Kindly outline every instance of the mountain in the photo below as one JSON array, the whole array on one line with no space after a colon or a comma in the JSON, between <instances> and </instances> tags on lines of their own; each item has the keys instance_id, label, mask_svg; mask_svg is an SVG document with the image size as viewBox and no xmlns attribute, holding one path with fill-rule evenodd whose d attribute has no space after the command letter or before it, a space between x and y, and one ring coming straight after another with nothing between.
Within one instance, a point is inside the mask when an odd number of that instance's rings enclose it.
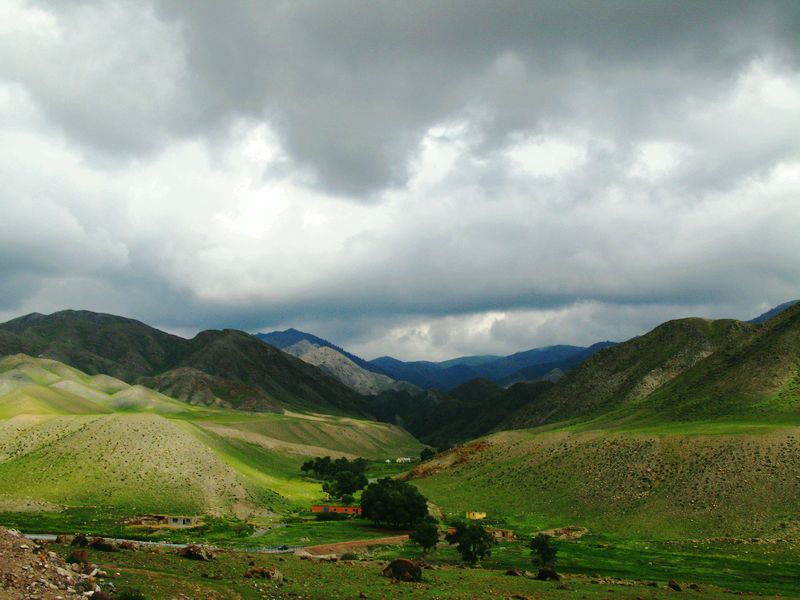
<instances>
[{"instance_id":1,"label":"mountain","mask_svg":"<svg viewBox=\"0 0 800 600\"><path fill-rule=\"evenodd\" d=\"M495 428L506 429L453 448L414 468L408 476L434 503L446 507L446 516L456 516L477 506L491 514L504 516L509 525L549 528L573 524L599 531L649 539L724 537L784 539L800 536L800 449L800 304L795 304L759 325L730 320L680 319L664 323L643 336L600 351L533 398ZM492 398L491 389L486 388L478 396Z\"/></svg>"},{"instance_id":2,"label":"mountain","mask_svg":"<svg viewBox=\"0 0 800 600\"><path fill-rule=\"evenodd\" d=\"M57 361L18 354L0 358L0 509L13 512L16 506L89 507L131 516L144 513L254 515L307 510L309 501L323 497L320 485L301 478L300 466L309 456L361 456L374 459L417 453L422 446L402 429L379 422L332 416L292 414L257 414L190 405L158 392L105 375L91 375Z\"/></svg>"},{"instance_id":3,"label":"mountain","mask_svg":"<svg viewBox=\"0 0 800 600\"><path fill-rule=\"evenodd\" d=\"M545 395L522 409L503 425L514 427L527 427L569 419L641 420L646 419L685 421L728 417L765 418L800 414L800 303L759 325L732 320L683 319L667 322L645 335L597 353L567 375Z\"/></svg>"},{"instance_id":4,"label":"mountain","mask_svg":"<svg viewBox=\"0 0 800 600\"><path fill-rule=\"evenodd\" d=\"M420 440L430 445L442 448L487 434L522 407L537 400L553 383L547 381L520 383L504 388L486 379L477 378L469 381L448 392L436 390L421 391L414 393L396 391L383 393L370 399L370 411L380 420L402 426Z\"/></svg>"},{"instance_id":5,"label":"mountain","mask_svg":"<svg viewBox=\"0 0 800 600\"><path fill-rule=\"evenodd\" d=\"M316 347L326 347L336 351L350 360L361 368L368 371L383 375L388 375L375 365L361 358L326 340L312 334L291 328L284 331L278 331L267 333L256 333L255 337L279 349L283 350L300 342L305 341Z\"/></svg>"},{"instance_id":6,"label":"mountain","mask_svg":"<svg viewBox=\"0 0 800 600\"><path fill-rule=\"evenodd\" d=\"M800 300L793 300L781 304L747 322L754 324L761 324L778 315L796 304L800 303Z\"/></svg>"},{"instance_id":7,"label":"mountain","mask_svg":"<svg viewBox=\"0 0 800 600\"><path fill-rule=\"evenodd\" d=\"M317 336L293 329L283 331L255 334L259 339L280 349L285 352L319 368L332 377L359 393L365 395L374 395L389 390L401 390L416 391L417 387L405 381L398 381L388 376L378 367Z\"/></svg>"},{"instance_id":8,"label":"mountain","mask_svg":"<svg viewBox=\"0 0 800 600\"><path fill-rule=\"evenodd\" d=\"M187 401L271 411L287 408L332 413L366 415L364 398L313 366L280 351L243 332L234 330L204 331L189 340L160 331L136 320L107 314L67 310L48 315L31 314L0 325L0 352L4 354L23 353L58 360L90 374L107 374L130 383L143 382L156 388L176 393Z\"/></svg>"},{"instance_id":9,"label":"mountain","mask_svg":"<svg viewBox=\"0 0 800 600\"><path fill-rule=\"evenodd\" d=\"M406 362L387 356L375 359L370 362L394 378L409 381L425 389L451 390L472 379L482 378L506 385L522 381L531 381L545 378L554 371L568 371L599 350L614 345L614 342L601 342L588 347L561 345L551 346L529 350L502 357L488 355L464 357L441 362L421 361Z\"/></svg>"}]
</instances>

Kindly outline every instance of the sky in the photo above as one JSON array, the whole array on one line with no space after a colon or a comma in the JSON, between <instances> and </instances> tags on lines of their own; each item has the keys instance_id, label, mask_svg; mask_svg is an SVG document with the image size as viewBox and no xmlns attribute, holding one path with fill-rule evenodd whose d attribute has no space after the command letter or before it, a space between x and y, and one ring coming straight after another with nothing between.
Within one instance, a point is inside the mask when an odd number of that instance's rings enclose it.
<instances>
[{"instance_id":1,"label":"sky","mask_svg":"<svg viewBox=\"0 0 800 600\"><path fill-rule=\"evenodd\" d=\"M318 334L362 356L438 360L466 354L505 354L542 345L628 339L672 318L688 316L749 318L800 293L800 2L659 2L643 0L594 2L393 2L81 1L55 2L0 2L0 319L72 308L122 314L188 337L202 329L231 327L253 332L295 327Z\"/></svg>"}]
</instances>

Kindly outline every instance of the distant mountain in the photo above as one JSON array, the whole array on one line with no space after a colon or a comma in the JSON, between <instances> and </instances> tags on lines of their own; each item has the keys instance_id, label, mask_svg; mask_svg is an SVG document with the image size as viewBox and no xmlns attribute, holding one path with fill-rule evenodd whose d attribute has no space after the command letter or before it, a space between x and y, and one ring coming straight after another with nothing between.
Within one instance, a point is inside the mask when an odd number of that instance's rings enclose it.
<instances>
[{"instance_id":1,"label":"distant mountain","mask_svg":"<svg viewBox=\"0 0 800 600\"><path fill-rule=\"evenodd\" d=\"M487 434L522 407L534 401L554 384L550 382L519 383L508 388L503 388L486 379L473 379L448 392L434 391L423 391L416 394L405 392L387 392L370 400L371 410L379 420L402 426L422 441L436 447L445 447Z\"/></svg>"},{"instance_id":2,"label":"distant mountain","mask_svg":"<svg viewBox=\"0 0 800 600\"><path fill-rule=\"evenodd\" d=\"M136 320L86 311L66 310L49 315L31 314L0 325L0 354L24 353L58 360L90 374L107 374L131 383L143 381L157 389L164 389L191 403L208 403L270 411L286 408L358 415L366 415L364 398L317 368L278 350L243 332L234 330L206 331L189 340L160 331Z\"/></svg>"},{"instance_id":3,"label":"distant mountain","mask_svg":"<svg viewBox=\"0 0 800 600\"><path fill-rule=\"evenodd\" d=\"M378 367L317 336L294 329L289 329L284 331L255 334L258 339L321 369L360 394L373 395L389 390L403 390L414 391L418 389L415 385L402 381L398 381L387 375Z\"/></svg>"},{"instance_id":4,"label":"distant mountain","mask_svg":"<svg viewBox=\"0 0 800 600\"><path fill-rule=\"evenodd\" d=\"M528 427L569 419L623 421L681 421L727 417L761 418L800 414L800 304L795 304L760 325L731 320L683 319L667 322L645 335L595 354L567 375L534 403L527 405L504 423L504 427Z\"/></svg>"},{"instance_id":5,"label":"distant mountain","mask_svg":"<svg viewBox=\"0 0 800 600\"><path fill-rule=\"evenodd\" d=\"M464 357L441 362L422 361L406 362L387 356L374 359L371 363L395 378L409 381L425 389L451 390L472 379L482 378L504 385L524 381L533 381L544 378L552 377L552 372L563 372L573 368L597 351L613 345L615 342L601 342L588 347L561 345L543 347L517 353L505 357L487 356Z\"/></svg>"},{"instance_id":6,"label":"distant mountain","mask_svg":"<svg viewBox=\"0 0 800 600\"><path fill-rule=\"evenodd\" d=\"M276 331L268 333L256 333L255 337L279 349L283 350L300 342L306 341L316 347L328 347L338 352L363 369L384 375L388 375L378 367L370 362L363 359L324 339L309 333L308 333L291 328L284 331Z\"/></svg>"},{"instance_id":7,"label":"distant mountain","mask_svg":"<svg viewBox=\"0 0 800 600\"><path fill-rule=\"evenodd\" d=\"M796 304L800 303L800 300L792 300L779 305L753 319L747 322L754 324L761 324L778 315Z\"/></svg>"}]
</instances>

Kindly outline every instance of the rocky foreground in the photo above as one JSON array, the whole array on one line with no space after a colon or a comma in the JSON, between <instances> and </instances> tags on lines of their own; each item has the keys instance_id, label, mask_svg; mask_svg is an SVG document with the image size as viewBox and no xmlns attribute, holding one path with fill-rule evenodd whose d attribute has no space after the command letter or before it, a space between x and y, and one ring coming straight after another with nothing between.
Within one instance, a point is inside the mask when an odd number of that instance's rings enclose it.
<instances>
[{"instance_id":1,"label":"rocky foreground","mask_svg":"<svg viewBox=\"0 0 800 600\"><path fill-rule=\"evenodd\" d=\"M97 582L97 566L77 563L71 565L46 548L24 537L16 531L0 528L0 599L51 600L69 600L94 596L96 598L104 597Z\"/></svg>"}]
</instances>

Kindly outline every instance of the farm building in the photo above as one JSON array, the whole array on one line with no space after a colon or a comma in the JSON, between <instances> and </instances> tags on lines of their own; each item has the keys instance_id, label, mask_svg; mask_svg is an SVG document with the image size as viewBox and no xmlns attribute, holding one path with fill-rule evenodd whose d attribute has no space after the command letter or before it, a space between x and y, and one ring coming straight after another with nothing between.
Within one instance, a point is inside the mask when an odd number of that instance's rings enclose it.
<instances>
[{"instance_id":1,"label":"farm building","mask_svg":"<svg viewBox=\"0 0 800 600\"><path fill-rule=\"evenodd\" d=\"M180 516L152 514L133 518L126 521L127 524L148 527L195 527L202 523L200 518L195 516Z\"/></svg>"},{"instance_id":2,"label":"farm building","mask_svg":"<svg viewBox=\"0 0 800 600\"><path fill-rule=\"evenodd\" d=\"M514 530L505 529L489 528L488 530L493 536L496 542L511 541L515 539Z\"/></svg>"},{"instance_id":3,"label":"farm building","mask_svg":"<svg viewBox=\"0 0 800 600\"><path fill-rule=\"evenodd\" d=\"M324 505L311 505L311 513L331 513L340 514L361 515L362 511L360 506L325 505Z\"/></svg>"}]
</instances>

